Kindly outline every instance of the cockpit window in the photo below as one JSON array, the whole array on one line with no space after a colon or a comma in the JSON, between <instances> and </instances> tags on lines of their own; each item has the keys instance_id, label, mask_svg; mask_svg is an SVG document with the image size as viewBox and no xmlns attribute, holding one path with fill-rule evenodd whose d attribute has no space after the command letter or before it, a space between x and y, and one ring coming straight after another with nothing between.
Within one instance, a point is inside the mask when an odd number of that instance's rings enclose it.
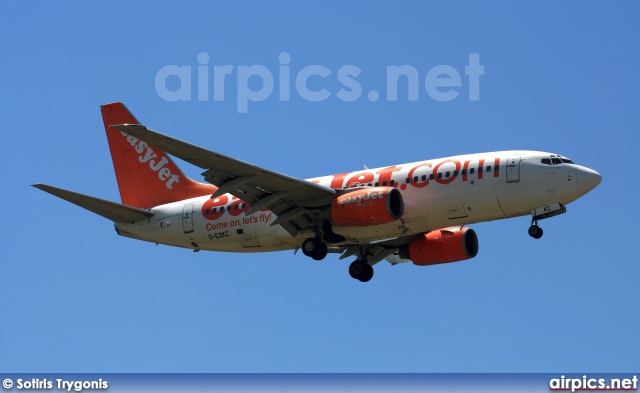
<instances>
[{"instance_id":1,"label":"cockpit window","mask_svg":"<svg viewBox=\"0 0 640 393\"><path fill-rule=\"evenodd\" d=\"M541 163L547 165L559 165L564 163L569 164L575 164L572 160L565 158L559 155L550 155L551 158L545 158L541 159Z\"/></svg>"}]
</instances>

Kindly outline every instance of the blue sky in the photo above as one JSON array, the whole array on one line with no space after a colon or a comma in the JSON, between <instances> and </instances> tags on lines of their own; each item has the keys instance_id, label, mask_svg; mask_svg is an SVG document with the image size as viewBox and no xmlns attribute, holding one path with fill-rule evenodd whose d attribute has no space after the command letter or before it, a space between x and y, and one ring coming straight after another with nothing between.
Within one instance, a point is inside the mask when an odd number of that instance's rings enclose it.
<instances>
[{"instance_id":1,"label":"blue sky","mask_svg":"<svg viewBox=\"0 0 640 393\"><path fill-rule=\"evenodd\" d=\"M0 268L0 370L11 372L625 372L640 370L640 292L636 234L638 179L633 170L639 144L640 5L636 2L408 2L397 4L358 2L245 2L238 4L211 2L8 2L0 3L2 126L2 202L5 207ZM480 239L480 252L474 260L431 267L377 265L375 278L366 285L349 278L346 261L330 256L320 263L290 252L259 254L197 253L118 237L110 222L29 186L41 182L114 201L120 200L98 105L122 100L143 124L159 131L288 175L304 178L458 154L513 149L541 150L562 154L603 174L600 187L567 207L569 213L541 222L546 235L536 242L527 235L528 217L473 225ZM259 64L274 75L274 91L260 102L249 102L247 113L238 113L238 69ZM167 101L157 92L156 75L167 65L191 66L192 88L190 101ZM198 54L208 54L207 67L234 65L222 101L198 99ZM429 69L446 64L461 75L457 98L447 101L433 99L423 85ZM387 66L412 65L419 73L418 100L408 101L406 85L400 85L397 102L386 99ZM309 65L321 65L332 72L327 78L309 78L310 90L328 89L329 98L316 102L303 99L295 88L295 75ZM338 70L348 64L358 67L362 95L350 103L339 98ZM465 68L471 54L478 54L485 73L480 77L479 100L471 100ZM290 101L279 100L281 53L290 54ZM199 180L200 169L178 162L186 173ZM180 87L176 76L165 80L168 90ZM371 89L381 93L377 102L367 98ZM248 87L258 91L262 85L254 77Z\"/></svg>"}]
</instances>

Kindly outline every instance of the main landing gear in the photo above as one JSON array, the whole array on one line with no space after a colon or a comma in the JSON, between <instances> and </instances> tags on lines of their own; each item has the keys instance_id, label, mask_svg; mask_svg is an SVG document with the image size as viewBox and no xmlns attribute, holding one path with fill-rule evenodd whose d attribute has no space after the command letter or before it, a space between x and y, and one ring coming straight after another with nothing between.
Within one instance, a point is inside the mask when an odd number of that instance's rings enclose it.
<instances>
[{"instance_id":1,"label":"main landing gear","mask_svg":"<svg viewBox=\"0 0 640 393\"><path fill-rule=\"evenodd\" d=\"M326 244L317 238L308 238L303 242L302 246L302 250L305 255L314 259L315 260L321 260L325 258L328 253L328 249Z\"/></svg>"},{"instance_id":2,"label":"main landing gear","mask_svg":"<svg viewBox=\"0 0 640 393\"><path fill-rule=\"evenodd\" d=\"M362 282L368 282L373 277L374 271L373 267L365 261L355 260L349 267L349 273L351 277L358 280Z\"/></svg>"},{"instance_id":3,"label":"main landing gear","mask_svg":"<svg viewBox=\"0 0 640 393\"><path fill-rule=\"evenodd\" d=\"M322 260L328 255L328 248L326 244L318 238L308 238L303 242L302 247L303 254L316 260ZM351 277L362 282L366 282L370 281L374 274L374 269L367 261L358 259L349 265L349 273Z\"/></svg>"},{"instance_id":4,"label":"main landing gear","mask_svg":"<svg viewBox=\"0 0 640 393\"><path fill-rule=\"evenodd\" d=\"M349 273L351 277L362 282L367 282L371 280L374 274L374 270L372 265L378 262L390 253L383 252L371 253L368 246L361 246L356 248L352 247L344 252L340 259L356 254L357 260L350 264L349 269ZM321 231L316 229L315 237L306 238L303 242L301 248L304 255L318 261L324 259L328 254L328 248L327 243L332 244L343 242L346 239L340 235L334 233L329 222L324 220Z\"/></svg>"},{"instance_id":5,"label":"main landing gear","mask_svg":"<svg viewBox=\"0 0 640 393\"><path fill-rule=\"evenodd\" d=\"M316 237L306 239L302 245L302 250L305 255L314 259L315 260L322 260L328 255L328 247L326 243L338 243L344 241L345 238L333 232L330 222L325 220L321 225L321 230L318 225L316 228Z\"/></svg>"}]
</instances>

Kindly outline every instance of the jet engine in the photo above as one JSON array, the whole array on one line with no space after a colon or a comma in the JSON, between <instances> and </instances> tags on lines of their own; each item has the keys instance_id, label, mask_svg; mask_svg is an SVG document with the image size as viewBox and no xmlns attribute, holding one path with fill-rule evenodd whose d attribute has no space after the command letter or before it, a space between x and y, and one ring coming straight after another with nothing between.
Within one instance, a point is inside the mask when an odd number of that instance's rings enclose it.
<instances>
[{"instance_id":1,"label":"jet engine","mask_svg":"<svg viewBox=\"0 0 640 393\"><path fill-rule=\"evenodd\" d=\"M355 190L351 192L343 194L334 199L328 211L330 220L336 225L341 226L369 226L382 224L392 222L401 218L404 208L404 203L400 191L392 187L373 187Z\"/></svg>"},{"instance_id":2,"label":"jet engine","mask_svg":"<svg viewBox=\"0 0 640 393\"><path fill-rule=\"evenodd\" d=\"M400 249L400 257L406 259L410 259L414 264L422 266L445 263L460 261L472 258L476 256L479 248L477 235L473 229L462 227L450 227L442 229L435 230L419 236L414 237L408 244Z\"/></svg>"}]
</instances>

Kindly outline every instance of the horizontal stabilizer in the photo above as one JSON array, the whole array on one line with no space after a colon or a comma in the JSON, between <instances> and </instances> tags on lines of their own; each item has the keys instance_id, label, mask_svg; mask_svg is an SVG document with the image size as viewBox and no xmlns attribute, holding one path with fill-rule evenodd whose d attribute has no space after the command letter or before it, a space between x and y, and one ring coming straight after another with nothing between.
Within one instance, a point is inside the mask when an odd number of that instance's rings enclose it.
<instances>
[{"instance_id":1,"label":"horizontal stabilizer","mask_svg":"<svg viewBox=\"0 0 640 393\"><path fill-rule=\"evenodd\" d=\"M42 184L35 184L32 186L79 206L108 219L114 222L136 222L146 220L155 213L149 211L128 206L105 200L81 194Z\"/></svg>"}]
</instances>

